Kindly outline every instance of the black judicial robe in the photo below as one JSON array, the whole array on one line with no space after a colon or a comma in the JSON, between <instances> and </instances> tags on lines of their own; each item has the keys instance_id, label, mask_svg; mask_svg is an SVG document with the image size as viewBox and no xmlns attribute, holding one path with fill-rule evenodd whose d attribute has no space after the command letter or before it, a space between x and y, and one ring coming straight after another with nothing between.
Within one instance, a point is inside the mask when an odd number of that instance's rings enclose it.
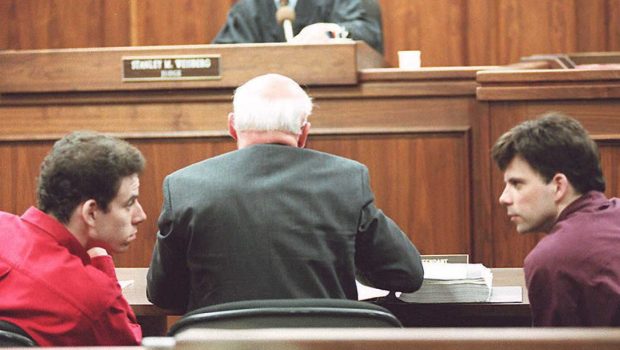
<instances>
[{"instance_id":1,"label":"black judicial robe","mask_svg":"<svg viewBox=\"0 0 620 350\"><path fill-rule=\"evenodd\" d=\"M344 26L354 40L362 40L379 52L383 54L383 45L382 28L379 8L377 3L369 0L299 0L295 6L296 18L293 24L293 31L296 36L307 25L321 22L334 23ZM273 0L239 0L230 10L225 24L213 41L213 44L284 42L285 38L282 26L278 25L275 15L277 9Z\"/></svg>"}]
</instances>

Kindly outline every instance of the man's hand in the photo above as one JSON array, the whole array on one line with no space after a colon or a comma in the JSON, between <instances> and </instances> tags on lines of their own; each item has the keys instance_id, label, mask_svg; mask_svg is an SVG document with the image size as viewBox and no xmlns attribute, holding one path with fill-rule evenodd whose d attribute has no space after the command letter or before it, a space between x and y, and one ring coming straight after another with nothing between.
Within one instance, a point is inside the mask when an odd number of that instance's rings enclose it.
<instances>
[{"instance_id":1,"label":"man's hand","mask_svg":"<svg viewBox=\"0 0 620 350\"><path fill-rule=\"evenodd\" d=\"M335 40L341 40L347 36L348 34L343 27L335 23L316 23L305 27L293 38L292 43L299 43L303 44L314 43L327 43L332 42Z\"/></svg>"},{"instance_id":2,"label":"man's hand","mask_svg":"<svg viewBox=\"0 0 620 350\"><path fill-rule=\"evenodd\" d=\"M106 249L99 247L94 247L87 250L87 254L92 258L99 256L103 256L108 255Z\"/></svg>"}]
</instances>

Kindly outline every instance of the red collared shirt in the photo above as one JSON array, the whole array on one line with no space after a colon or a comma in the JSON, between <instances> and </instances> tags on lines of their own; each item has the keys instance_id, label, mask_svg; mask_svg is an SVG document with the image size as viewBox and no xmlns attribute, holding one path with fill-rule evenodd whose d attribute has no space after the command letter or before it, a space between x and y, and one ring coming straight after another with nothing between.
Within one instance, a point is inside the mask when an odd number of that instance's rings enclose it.
<instances>
[{"instance_id":1,"label":"red collared shirt","mask_svg":"<svg viewBox=\"0 0 620 350\"><path fill-rule=\"evenodd\" d=\"M0 319L16 324L26 332L41 346L133 345L139 344L142 336L141 329L132 310L123 296L115 274L113 262L110 256L102 256L91 259L76 238L57 220L32 206L20 217L0 211L0 299Z\"/></svg>"},{"instance_id":2,"label":"red collared shirt","mask_svg":"<svg viewBox=\"0 0 620 350\"><path fill-rule=\"evenodd\" d=\"M580 197L563 210L551 232L541 240L524 260L524 269L532 311L533 325L538 326L620 326L620 202L617 198L607 199L602 192L591 191Z\"/></svg>"}]
</instances>

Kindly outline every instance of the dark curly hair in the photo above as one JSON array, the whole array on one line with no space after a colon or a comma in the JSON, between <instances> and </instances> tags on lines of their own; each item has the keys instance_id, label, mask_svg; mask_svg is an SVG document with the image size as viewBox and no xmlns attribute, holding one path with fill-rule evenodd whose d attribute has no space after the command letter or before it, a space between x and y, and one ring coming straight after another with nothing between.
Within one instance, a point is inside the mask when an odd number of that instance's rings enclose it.
<instances>
[{"instance_id":1,"label":"dark curly hair","mask_svg":"<svg viewBox=\"0 0 620 350\"><path fill-rule=\"evenodd\" d=\"M94 199L104 211L108 211L108 205L115 197L120 187L121 180L125 177L141 173L145 165L145 160L139 150L125 141L109 136L93 132L79 131L67 135L55 143L50 152L42 162L38 179L37 198L39 209L54 216L62 223L68 223L72 213L79 204L89 199Z\"/></svg>"},{"instance_id":2,"label":"dark curly hair","mask_svg":"<svg viewBox=\"0 0 620 350\"><path fill-rule=\"evenodd\" d=\"M549 183L557 172L564 174L580 195L592 190L603 192L605 188L605 182L600 164L598 147L578 121L568 116L558 112L550 112L537 119L526 121L514 127L500 137L492 149L492 156L501 170L505 170L515 156L520 156Z\"/></svg>"}]
</instances>

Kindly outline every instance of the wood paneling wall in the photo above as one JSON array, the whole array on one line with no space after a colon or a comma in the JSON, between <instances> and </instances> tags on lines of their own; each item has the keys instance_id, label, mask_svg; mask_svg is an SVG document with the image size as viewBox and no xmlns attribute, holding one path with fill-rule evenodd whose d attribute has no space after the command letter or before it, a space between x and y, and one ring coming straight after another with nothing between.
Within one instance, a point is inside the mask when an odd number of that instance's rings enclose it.
<instances>
[{"instance_id":1,"label":"wood paneling wall","mask_svg":"<svg viewBox=\"0 0 620 350\"><path fill-rule=\"evenodd\" d=\"M470 151L468 132L441 132L437 133L422 133L327 135L311 135L309 142L309 147L360 161L368 166L371 177L371 184L379 207L398 223L422 253L429 254L470 252L470 226L462 224L469 221L469 172L468 155ZM157 230L157 220L163 199L161 185L165 176L182 167L235 149L235 143L229 137L202 137L198 138L141 138L128 140L142 151L147 160L147 167L141 177L140 201L147 215L147 220L138 228L138 237L125 254L114 256L118 267L148 266ZM21 214L27 208L35 203L35 191L39 165L54 141L20 141L0 143L0 164L14 164L0 167L0 210ZM435 153L440 148L447 156L437 157ZM457 218L445 221L444 217Z\"/></svg>"},{"instance_id":2,"label":"wood paneling wall","mask_svg":"<svg viewBox=\"0 0 620 350\"><path fill-rule=\"evenodd\" d=\"M473 170L470 156L475 148L478 131L473 125L479 114L478 104L475 100L476 68L463 67L449 70L425 70L404 72L396 69L373 69L360 72L360 83L356 85L308 86L315 108L310 119L313 127L307 147L358 160L368 166L377 204L405 231L423 254L472 253L472 216ZM87 129L113 133L127 139L141 149L147 160L147 168L141 178L141 202L148 216L147 220L139 229L138 238L127 253L115 257L117 267L148 266L157 230L156 224L162 203L161 184L166 175L189 164L235 149L234 142L226 135L226 115L230 111L233 89L183 88L180 82L179 88L163 91L107 91L3 94L0 102L0 210L21 213L36 200L34 194L39 165L55 139L72 130ZM101 50L94 50L91 55L101 55Z\"/></svg>"},{"instance_id":3,"label":"wood paneling wall","mask_svg":"<svg viewBox=\"0 0 620 350\"><path fill-rule=\"evenodd\" d=\"M390 65L397 66L397 50L421 50L423 66L499 65L516 62L520 57L533 54L548 53L620 50L620 0L379 0L382 5L386 59ZM191 44L208 44L224 22L229 8L236 0L179 0L171 1L149 0L0 0L0 49L27 49Z\"/></svg>"},{"instance_id":4,"label":"wood paneling wall","mask_svg":"<svg viewBox=\"0 0 620 350\"><path fill-rule=\"evenodd\" d=\"M35 0L22 1L18 0L0 0L0 23L4 23L0 48L7 49L34 49L80 47L131 46L130 34L133 30L130 2L122 0L51 0L47 1Z\"/></svg>"}]
</instances>

